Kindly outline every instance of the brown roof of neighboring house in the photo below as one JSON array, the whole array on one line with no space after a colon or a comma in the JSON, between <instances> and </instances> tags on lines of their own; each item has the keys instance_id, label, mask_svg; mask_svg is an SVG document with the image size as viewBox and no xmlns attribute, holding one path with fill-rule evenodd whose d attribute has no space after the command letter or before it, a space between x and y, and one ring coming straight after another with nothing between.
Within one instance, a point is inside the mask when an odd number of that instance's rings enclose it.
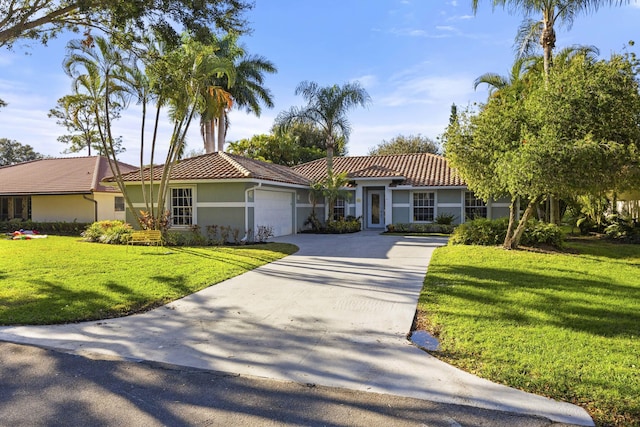
<instances>
[{"instance_id":1,"label":"brown roof of neighboring house","mask_svg":"<svg viewBox=\"0 0 640 427\"><path fill-rule=\"evenodd\" d=\"M90 157L79 157L44 159L30 161L8 166L0 167L0 195L34 195L57 194L89 194L93 192L114 192L119 190L112 187L102 185L100 180L112 175L107 158L100 156L92 156ZM138 168L121 162L119 164L122 172L127 173Z\"/></svg>"},{"instance_id":2,"label":"brown roof of neighboring house","mask_svg":"<svg viewBox=\"0 0 640 427\"><path fill-rule=\"evenodd\" d=\"M299 185L309 185L311 181L286 166L278 165L223 152L217 152L181 160L172 169L170 179L174 181L205 180L234 179L257 179ZM125 182L133 182L141 180L139 170L122 176ZM161 179L162 165L154 167L153 174L156 181ZM146 167L142 172L145 180L150 180L150 168ZM113 181L112 177L106 181Z\"/></svg>"},{"instance_id":3,"label":"brown roof of neighboring house","mask_svg":"<svg viewBox=\"0 0 640 427\"><path fill-rule=\"evenodd\" d=\"M428 186L442 187L453 186L466 186L464 182L455 171L449 165L447 160L443 156L425 153L414 154L371 156L333 157L333 168L336 173L346 172L349 178L359 179L370 178L390 179L395 180L397 185L409 185L417 187ZM293 170L313 181L317 181L326 177L326 159L319 159L314 161L293 167Z\"/></svg>"}]
</instances>

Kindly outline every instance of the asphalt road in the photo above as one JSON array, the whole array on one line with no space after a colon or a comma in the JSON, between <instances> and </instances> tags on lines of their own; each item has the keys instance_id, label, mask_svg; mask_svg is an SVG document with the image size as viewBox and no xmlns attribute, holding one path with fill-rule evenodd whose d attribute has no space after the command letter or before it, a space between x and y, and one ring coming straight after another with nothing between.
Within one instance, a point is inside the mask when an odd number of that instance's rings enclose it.
<instances>
[{"instance_id":1,"label":"asphalt road","mask_svg":"<svg viewBox=\"0 0 640 427\"><path fill-rule=\"evenodd\" d=\"M0 342L0 426L259 426L419 426L440 427L475 426L523 426L527 427L562 426L546 419L463 406L442 404L417 399L250 377L166 365L82 356L29 346Z\"/></svg>"}]
</instances>

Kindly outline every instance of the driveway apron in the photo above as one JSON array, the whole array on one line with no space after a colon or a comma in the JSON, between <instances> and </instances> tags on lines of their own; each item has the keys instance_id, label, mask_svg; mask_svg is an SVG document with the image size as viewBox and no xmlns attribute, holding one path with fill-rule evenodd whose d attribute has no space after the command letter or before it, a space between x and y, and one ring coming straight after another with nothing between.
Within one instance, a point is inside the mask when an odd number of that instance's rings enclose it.
<instances>
[{"instance_id":1,"label":"driveway apron","mask_svg":"<svg viewBox=\"0 0 640 427\"><path fill-rule=\"evenodd\" d=\"M434 249L446 243L445 238L387 236L368 231L346 235L292 235L275 240L297 244L300 249L297 253L146 313L121 318L65 325L0 327L0 340L35 345L83 354L101 354L260 377L404 396L434 401L543 416L554 421L582 425L594 425L582 408L498 385L453 368L413 345L407 340L429 260Z\"/></svg>"}]
</instances>

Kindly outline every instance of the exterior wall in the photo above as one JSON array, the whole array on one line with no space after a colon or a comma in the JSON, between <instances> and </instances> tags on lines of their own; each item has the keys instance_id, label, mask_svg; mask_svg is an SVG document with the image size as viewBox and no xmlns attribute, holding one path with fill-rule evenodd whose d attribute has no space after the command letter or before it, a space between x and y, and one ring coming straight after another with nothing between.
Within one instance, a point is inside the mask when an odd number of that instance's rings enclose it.
<instances>
[{"instance_id":1,"label":"exterior wall","mask_svg":"<svg viewBox=\"0 0 640 427\"><path fill-rule=\"evenodd\" d=\"M294 233L301 228L308 215L304 215L304 208L308 203L308 191L270 185L263 185L259 186L250 182L202 182L198 183L172 184L169 188L192 188L194 201L193 223L201 227L201 232L206 234L206 227L213 225L230 227L241 231L243 237L247 230L254 230L255 226L255 191L267 191L271 190L291 193L292 200L296 202L292 207L293 221L292 225ZM144 209L144 205L140 186L135 185L128 188L131 199L135 209ZM190 231L190 226L171 226L170 231ZM136 221L134 215L127 210L127 221L135 225ZM295 207L299 202L303 207ZM168 199L167 204L167 210L170 202Z\"/></svg>"},{"instance_id":2,"label":"exterior wall","mask_svg":"<svg viewBox=\"0 0 640 427\"><path fill-rule=\"evenodd\" d=\"M411 192L408 190L393 190L392 193L392 223L407 223L411 222L411 207L410 202Z\"/></svg>"},{"instance_id":3,"label":"exterior wall","mask_svg":"<svg viewBox=\"0 0 640 427\"><path fill-rule=\"evenodd\" d=\"M451 215L454 217L453 224L459 224L465 221L465 195L466 189L457 188L451 189L431 189L427 187L410 189L398 189L392 191L392 223L409 223L413 222L412 206L413 192L433 192L435 196L434 220L438 215ZM490 200L487 204L487 218L494 219L509 216L509 198L495 200Z\"/></svg>"},{"instance_id":4,"label":"exterior wall","mask_svg":"<svg viewBox=\"0 0 640 427\"><path fill-rule=\"evenodd\" d=\"M435 218L439 215L453 215L454 219L452 224L459 224L464 221L464 199L465 189L440 189L436 191L436 209Z\"/></svg>"},{"instance_id":5,"label":"exterior wall","mask_svg":"<svg viewBox=\"0 0 640 427\"><path fill-rule=\"evenodd\" d=\"M94 193L93 199L98 203L98 211L97 215L98 217L97 221L108 220L125 220L125 212L123 211L115 212L115 197L122 197L122 193L110 193L102 192L100 193Z\"/></svg>"},{"instance_id":6,"label":"exterior wall","mask_svg":"<svg viewBox=\"0 0 640 427\"><path fill-rule=\"evenodd\" d=\"M90 200L85 199L82 195L44 195L31 197L32 220L38 222L55 222L59 221L70 222L79 222L90 223L95 221L95 204Z\"/></svg>"}]
</instances>

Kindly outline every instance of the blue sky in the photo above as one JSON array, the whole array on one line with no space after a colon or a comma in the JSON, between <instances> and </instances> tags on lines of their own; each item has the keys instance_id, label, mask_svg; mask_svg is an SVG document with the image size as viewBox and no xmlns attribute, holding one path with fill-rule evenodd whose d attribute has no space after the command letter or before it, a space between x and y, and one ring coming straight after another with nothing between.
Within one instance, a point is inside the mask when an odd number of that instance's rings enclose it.
<instances>
[{"instance_id":1,"label":"blue sky","mask_svg":"<svg viewBox=\"0 0 640 427\"><path fill-rule=\"evenodd\" d=\"M490 0L481 1L478 13L473 15L469 0L447 1L425 0L335 0L313 1L287 0L256 0L256 7L247 15L254 33L240 40L251 54L259 54L274 62L279 72L267 77L266 85L274 94L275 108L264 110L260 118L232 110L228 141L268 132L279 112L304 103L301 97L294 96L295 87L303 80L311 80L323 85L359 80L373 98L369 109L354 110L350 115L352 131L348 147L350 155L365 155L370 148L397 135L421 134L436 139L446 128L452 102L461 107L487 98L487 88L472 89L475 78L486 72L507 73L514 59L513 42L521 17L499 9L492 11ZM70 93L71 82L61 69L66 42L78 35L66 34L44 47L36 45L28 49L18 46L12 51L0 50L0 97L10 105L0 110L0 137L14 139L46 155L58 156L65 147L55 139L65 131L46 115L60 97ZM640 43L640 3L601 9L596 13L578 17L571 29L559 27L557 47L576 44L596 45L605 59L613 52L621 52L630 39ZM133 106L114 127L116 134L124 137L127 152L121 155L121 160L136 164L139 153L139 110ZM202 148L197 120L192 126L188 142L188 150ZM170 124L166 120L160 130L168 137Z\"/></svg>"}]
</instances>

